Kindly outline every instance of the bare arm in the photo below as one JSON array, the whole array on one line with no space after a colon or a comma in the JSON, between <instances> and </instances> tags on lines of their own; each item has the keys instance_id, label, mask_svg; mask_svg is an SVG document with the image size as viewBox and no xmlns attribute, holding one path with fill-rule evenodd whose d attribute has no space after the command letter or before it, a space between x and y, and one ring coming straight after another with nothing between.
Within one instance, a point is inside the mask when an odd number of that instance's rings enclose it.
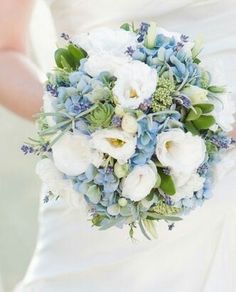
<instances>
[{"instance_id":1,"label":"bare arm","mask_svg":"<svg viewBox=\"0 0 236 292\"><path fill-rule=\"evenodd\" d=\"M0 19L0 99L0 103L4 106L18 114L26 118L31 119L33 114L39 111L42 101L43 89L38 77L37 72L34 66L27 57L27 40L29 24L34 2L33 0L1 0Z\"/></svg>"}]
</instances>

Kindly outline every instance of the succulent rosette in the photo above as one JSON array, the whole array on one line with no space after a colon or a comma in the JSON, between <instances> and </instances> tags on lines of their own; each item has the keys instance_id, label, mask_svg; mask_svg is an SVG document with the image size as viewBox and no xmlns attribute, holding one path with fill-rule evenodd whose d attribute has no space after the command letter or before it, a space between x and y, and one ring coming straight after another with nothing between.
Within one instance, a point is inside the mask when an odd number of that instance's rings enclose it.
<instances>
[{"instance_id":1,"label":"succulent rosette","mask_svg":"<svg viewBox=\"0 0 236 292\"><path fill-rule=\"evenodd\" d=\"M156 236L156 223L163 219L171 230L174 222L182 219L184 215L210 198L215 166L220 160L221 155L236 142L227 135L226 130L231 130L234 110L230 97L225 88L212 82L212 75L201 65L199 41L191 41L187 35L167 31L153 23L142 23L137 29L133 25L125 24L118 29L101 28L70 39L66 36L65 46L54 53L56 66L53 72L48 74L48 79L45 85L44 105L42 112L38 114L38 137L21 148L26 153L33 153L42 156L36 171L50 190L44 201L57 197L86 205L92 224L103 230L115 226L129 225L132 238L136 227L140 227L144 235L149 239ZM222 114L227 110L227 115Z\"/></svg>"}]
</instances>

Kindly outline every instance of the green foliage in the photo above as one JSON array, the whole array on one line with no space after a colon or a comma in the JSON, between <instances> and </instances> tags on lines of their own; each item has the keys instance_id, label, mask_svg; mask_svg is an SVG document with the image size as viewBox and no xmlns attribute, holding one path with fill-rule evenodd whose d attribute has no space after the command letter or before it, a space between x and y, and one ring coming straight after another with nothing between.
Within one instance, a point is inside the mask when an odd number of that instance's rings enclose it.
<instances>
[{"instance_id":1,"label":"green foliage","mask_svg":"<svg viewBox=\"0 0 236 292\"><path fill-rule=\"evenodd\" d=\"M197 119L193 121L193 125L199 130L204 130L208 129L216 123L215 118L211 115L203 115L201 116Z\"/></svg>"},{"instance_id":2,"label":"green foliage","mask_svg":"<svg viewBox=\"0 0 236 292\"><path fill-rule=\"evenodd\" d=\"M176 192L175 185L171 176L170 175L166 175L160 168L159 171L158 171L161 178L161 182L160 187L161 190L168 195L174 195Z\"/></svg>"},{"instance_id":3,"label":"green foliage","mask_svg":"<svg viewBox=\"0 0 236 292\"><path fill-rule=\"evenodd\" d=\"M194 135L199 135L199 130L194 126L192 122L185 122L184 125L186 130L190 132Z\"/></svg>"},{"instance_id":4,"label":"green foliage","mask_svg":"<svg viewBox=\"0 0 236 292\"><path fill-rule=\"evenodd\" d=\"M189 112L186 118L186 121L192 121L197 119L201 116L202 112L201 108L199 107L193 107Z\"/></svg>"},{"instance_id":5,"label":"green foliage","mask_svg":"<svg viewBox=\"0 0 236 292\"><path fill-rule=\"evenodd\" d=\"M176 207L165 204L163 201L160 201L157 205L152 208L151 207L151 211L152 211L160 215L174 215L179 213L180 211L180 209Z\"/></svg>"},{"instance_id":6,"label":"green foliage","mask_svg":"<svg viewBox=\"0 0 236 292\"><path fill-rule=\"evenodd\" d=\"M224 86L209 86L207 89L212 93L219 94L224 93L226 91Z\"/></svg>"},{"instance_id":7,"label":"green foliage","mask_svg":"<svg viewBox=\"0 0 236 292\"><path fill-rule=\"evenodd\" d=\"M111 123L112 117L114 113L114 109L113 106L107 103L105 104L99 103L97 107L88 115L87 114L86 118L90 124L91 128L96 128L100 127L107 128Z\"/></svg>"},{"instance_id":8,"label":"green foliage","mask_svg":"<svg viewBox=\"0 0 236 292\"><path fill-rule=\"evenodd\" d=\"M86 53L84 50L72 44L71 44L66 48L61 48L57 49L54 56L57 67L62 69L68 72L70 72L77 69L80 65L80 63L81 59L85 58L87 54Z\"/></svg>"},{"instance_id":9,"label":"green foliage","mask_svg":"<svg viewBox=\"0 0 236 292\"><path fill-rule=\"evenodd\" d=\"M161 77L158 82L156 91L154 92L151 106L153 111L154 112L165 111L163 110L169 109L172 104L172 99L171 95L173 94L175 90L175 86L173 80L162 77Z\"/></svg>"},{"instance_id":10,"label":"green foliage","mask_svg":"<svg viewBox=\"0 0 236 292\"><path fill-rule=\"evenodd\" d=\"M129 23L125 23L121 25L120 28L127 31L130 31L130 24Z\"/></svg>"},{"instance_id":11,"label":"green foliage","mask_svg":"<svg viewBox=\"0 0 236 292\"><path fill-rule=\"evenodd\" d=\"M208 129L213 125L215 124L215 120L213 116L211 115L207 115L214 109L214 105L209 103L201 103L203 104L198 104L194 105L190 111L188 113L185 120L185 128L189 131L194 135L200 134L199 133L199 131Z\"/></svg>"},{"instance_id":12,"label":"green foliage","mask_svg":"<svg viewBox=\"0 0 236 292\"><path fill-rule=\"evenodd\" d=\"M209 141L207 141L206 144L207 153L210 155L212 155L218 152L218 149L216 145Z\"/></svg>"}]
</instances>

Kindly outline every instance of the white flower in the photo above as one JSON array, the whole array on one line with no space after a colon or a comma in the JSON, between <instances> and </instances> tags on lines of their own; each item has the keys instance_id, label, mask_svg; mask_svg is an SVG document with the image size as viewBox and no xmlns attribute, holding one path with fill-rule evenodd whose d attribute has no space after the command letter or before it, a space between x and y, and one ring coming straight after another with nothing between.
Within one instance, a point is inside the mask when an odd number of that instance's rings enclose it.
<instances>
[{"instance_id":1,"label":"white flower","mask_svg":"<svg viewBox=\"0 0 236 292\"><path fill-rule=\"evenodd\" d=\"M105 53L109 53L115 56L121 56L125 54L125 52L129 46L136 48L137 45L136 34L132 32L126 31L122 29L113 29L102 27L93 30L88 33L83 33L77 36L73 41L81 47L87 52L89 56L95 54Z\"/></svg>"},{"instance_id":2,"label":"white flower","mask_svg":"<svg viewBox=\"0 0 236 292\"><path fill-rule=\"evenodd\" d=\"M190 85L182 90L182 94L183 93L188 97L189 97L192 103L193 104L204 103L208 101L207 95L208 93L208 91L197 86Z\"/></svg>"},{"instance_id":3,"label":"white flower","mask_svg":"<svg viewBox=\"0 0 236 292\"><path fill-rule=\"evenodd\" d=\"M112 157L118 160L119 163L122 164L126 163L129 158L134 154L136 145L136 138L134 137L130 134L118 129L105 129L101 130L98 130L94 132L91 136L92 137L91 142L91 147L101 152L106 153Z\"/></svg>"},{"instance_id":4,"label":"white flower","mask_svg":"<svg viewBox=\"0 0 236 292\"><path fill-rule=\"evenodd\" d=\"M190 56L192 55L191 51L194 46L194 42L189 41L185 42L182 42L181 39L181 35L183 34L176 32L172 32L168 31L161 27L157 27L157 34L163 34L164 36L169 37L169 38L174 37L174 38L177 44L179 42L183 43L183 47L182 49L186 52L188 56Z\"/></svg>"},{"instance_id":5,"label":"white flower","mask_svg":"<svg viewBox=\"0 0 236 292\"><path fill-rule=\"evenodd\" d=\"M150 192L155 185L157 180L157 172L156 168L151 166L147 164L148 165L137 166L133 169L123 181L122 192L122 196L123 196L132 200L133 201L139 201L146 197Z\"/></svg>"},{"instance_id":6,"label":"white flower","mask_svg":"<svg viewBox=\"0 0 236 292\"><path fill-rule=\"evenodd\" d=\"M46 92L45 92L43 96L43 109L45 113L54 113L55 111L55 107L57 102L57 98L51 95L50 93ZM47 116L46 119L49 126L52 127L56 125L56 123L53 116Z\"/></svg>"},{"instance_id":7,"label":"white flower","mask_svg":"<svg viewBox=\"0 0 236 292\"><path fill-rule=\"evenodd\" d=\"M217 96L219 100L213 99L211 101L214 105L214 109L212 113L211 113L215 118L216 122L224 131L228 132L233 130L234 122L235 124L235 119L234 115L236 111L236 108L235 103L232 97L227 93L225 93Z\"/></svg>"},{"instance_id":8,"label":"white flower","mask_svg":"<svg viewBox=\"0 0 236 292\"><path fill-rule=\"evenodd\" d=\"M135 117L129 114L125 114L122 119L122 121L121 126L124 131L131 134L135 134L136 133L138 129L138 125L137 121Z\"/></svg>"},{"instance_id":9,"label":"white flower","mask_svg":"<svg viewBox=\"0 0 236 292\"><path fill-rule=\"evenodd\" d=\"M193 173L189 178L187 174L186 175L187 179L185 183L183 185L182 181L182 177L178 176L173 176L175 184L176 190L176 191L175 195L171 197L175 202L183 198L188 198L193 196L194 192L196 192L202 189L205 181L205 178L196 173ZM186 174L181 174L182 176Z\"/></svg>"},{"instance_id":10,"label":"white flower","mask_svg":"<svg viewBox=\"0 0 236 292\"><path fill-rule=\"evenodd\" d=\"M129 108L134 109L138 108L141 103L146 99L150 98L154 92L156 88L158 78L156 70L143 63L139 61L133 61L126 64L118 69L115 73L117 80L113 89L114 96L118 104L119 104L124 108Z\"/></svg>"},{"instance_id":11,"label":"white flower","mask_svg":"<svg viewBox=\"0 0 236 292\"><path fill-rule=\"evenodd\" d=\"M197 136L193 136L190 132L186 133L180 129L172 129L167 132L163 132L157 136L157 140L156 153L157 157L163 166L169 166L173 172L182 172L191 174L195 170L197 169L204 160L206 151L206 147L204 142L201 137Z\"/></svg>"},{"instance_id":12,"label":"white flower","mask_svg":"<svg viewBox=\"0 0 236 292\"><path fill-rule=\"evenodd\" d=\"M128 56L114 56L108 53L104 53L100 54L96 53L98 54L91 55L88 59L84 64L84 71L86 71L90 76L94 77L98 76L101 72L108 72L114 75L115 71L120 67L124 66L124 65L131 60Z\"/></svg>"},{"instance_id":13,"label":"white flower","mask_svg":"<svg viewBox=\"0 0 236 292\"><path fill-rule=\"evenodd\" d=\"M209 101L214 104L215 108L211 114L215 117L217 123L223 130L228 132L232 130L235 122L236 105L235 100L235 94L230 94L228 93L218 94L217 95L218 100L214 99L214 98ZM225 61L219 56L209 56L209 55L203 59L202 65L207 71L211 72L211 85L218 85L227 84L228 80L227 75L225 75ZM228 85L226 89L230 92L234 92L233 88L228 88Z\"/></svg>"},{"instance_id":14,"label":"white flower","mask_svg":"<svg viewBox=\"0 0 236 292\"><path fill-rule=\"evenodd\" d=\"M89 137L85 135L78 133L73 134L71 133L65 133L52 147L53 157L56 167L62 172L68 175L73 176L78 175L86 171L89 165L92 163L97 166L99 166L101 162L101 155L97 152L93 150L89 147Z\"/></svg>"},{"instance_id":15,"label":"white flower","mask_svg":"<svg viewBox=\"0 0 236 292\"><path fill-rule=\"evenodd\" d=\"M36 170L37 175L39 176L45 186L47 187L48 191L51 191L55 196L59 196L67 201L68 204L72 206L77 207L81 206L81 195L73 189L73 184L71 180L65 179L64 178L64 174L59 171L55 166L52 160L47 158L41 160L37 163Z\"/></svg>"}]
</instances>

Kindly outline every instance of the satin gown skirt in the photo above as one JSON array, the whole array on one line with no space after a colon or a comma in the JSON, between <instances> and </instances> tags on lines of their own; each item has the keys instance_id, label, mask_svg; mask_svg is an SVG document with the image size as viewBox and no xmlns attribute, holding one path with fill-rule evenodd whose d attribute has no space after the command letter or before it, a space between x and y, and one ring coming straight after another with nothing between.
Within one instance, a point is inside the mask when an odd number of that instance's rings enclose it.
<instances>
[{"instance_id":1,"label":"satin gown skirt","mask_svg":"<svg viewBox=\"0 0 236 292\"><path fill-rule=\"evenodd\" d=\"M128 237L128 230L113 228L107 231L99 231L91 227L83 210L70 208L61 200L42 205L40 213L40 229L39 238L35 253L27 274L24 280L15 292L109 292L127 292L159 291L164 292L232 292L236 291L236 196L233 184L236 177L235 158L236 151L229 154L222 166L222 172L226 173L215 186L213 198L206 202L204 206L194 211L181 222L177 223L172 231L167 230L166 225L159 224L159 238L150 242L139 233L136 234L137 242L132 242Z\"/></svg>"}]
</instances>

